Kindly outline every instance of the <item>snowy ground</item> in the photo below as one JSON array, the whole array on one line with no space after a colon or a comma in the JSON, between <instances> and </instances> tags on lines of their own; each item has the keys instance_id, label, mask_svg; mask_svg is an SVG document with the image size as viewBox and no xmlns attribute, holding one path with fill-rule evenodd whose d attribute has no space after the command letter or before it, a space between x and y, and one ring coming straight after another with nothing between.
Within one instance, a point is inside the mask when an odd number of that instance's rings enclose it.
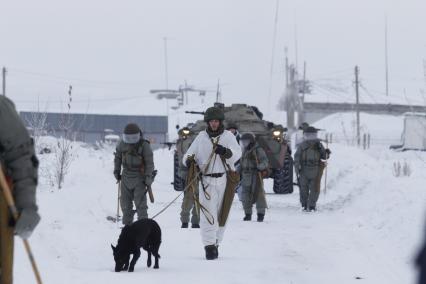
<instances>
[{"instance_id":1,"label":"snowy ground","mask_svg":"<svg viewBox=\"0 0 426 284\"><path fill-rule=\"evenodd\" d=\"M50 187L42 176L38 192L38 200L42 221L30 240L44 283L188 283L194 281L209 283L340 283L414 283L415 276L412 261L420 240L425 218L426 192L424 188L426 181L426 152L394 152L379 144L365 151L341 143L330 145L332 152L327 175L327 191L321 194L317 213L302 213L299 207L297 186L292 195L278 195L271 193L271 181L267 181L266 187L269 206L264 223L242 221L243 214L241 204L236 199L223 243L220 248L220 256L218 261L206 261L198 229L180 229L179 215L181 198L156 219L162 228L163 238L159 270L146 268L146 256L144 252L133 273L115 273L110 243L116 243L120 231L118 225L106 220L106 216L115 215L117 190L112 173L113 148L107 147L97 150L78 144L74 149L78 155L70 170L63 189L59 190ZM159 174L153 186L156 202L148 209L151 216L160 210L179 193L174 191L170 183L172 179L172 151L158 149L155 153L155 161ZM15 262L15 283L35 283L30 266L19 240L17 240ZM395 161L406 162L413 172L410 177L394 177L392 168ZM48 166L53 154L40 155L42 167Z\"/></svg>"}]
</instances>

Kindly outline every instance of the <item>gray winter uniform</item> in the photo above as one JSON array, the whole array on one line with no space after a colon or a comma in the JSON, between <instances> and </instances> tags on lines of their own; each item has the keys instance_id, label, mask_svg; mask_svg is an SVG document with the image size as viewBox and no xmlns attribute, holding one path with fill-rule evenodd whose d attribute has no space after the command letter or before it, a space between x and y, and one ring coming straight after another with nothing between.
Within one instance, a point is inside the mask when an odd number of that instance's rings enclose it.
<instances>
[{"instance_id":1,"label":"gray winter uniform","mask_svg":"<svg viewBox=\"0 0 426 284\"><path fill-rule=\"evenodd\" d=\"M248 149L244 149L240 161L241 182L242 188L242 203L244 208L245 214L252 215L252 207L255 202L256 204L256 209L258 214L265 215L265 210L267 206L265 198L260 198L260 190L263 190L260 185L259 176L259 171L267 170L269 162L265 152L257 143L249 145ZM258 160L258 165L256 162L256 156Z\"/></svg>"},{"instance_id":2,"label":"gray winter uniform","mask_svg":"<svg viewBox=\"0 0 426 284\"><path fill-rule=\"evenodd\" d=\"M199 225L200 219L199 212L197 212L192 192L186 191L185 190L184 194L181 207L180 219L182 223L189 223L190 220L193 225ZM193 140L191 136L186 139L182 139L180 143L176 146L177 148L178 158L180 162L184 155L190 146ZM186 180L188 172L188 168L179 162L178 175L184 180ZM196 194L198 197L198 185L196 188Z\"/></svg>"},{"instance_id":3,"label":"gray winter uniform","mask_svg":"<svg viewBox=\"0 0 426 284\"><path fill-rule=\"evenodd\" d=\"M15 228L10 227L11 215L2 191L0 188L0 278L0 283L12 283L13 265L13 232L25 239L29 237L39 222L40 218L36 201L36 193L38 161L36 157L33 142L28 133L17 112L13 103L6 97L0 95L0 166L3 170L4 174L12 180L12 192L17 210L20 214L17 222Z\"/></svg>"},{"instance_id":4,"label":"gray winter uniform","mask_svg":"<svg viewBox=\"0 0 426 284\"><path fill-rule=\"evenodd\" d=\"M321 160L325 160L327 155L325 150L319 139L314 139L312 140L304 140L298 147L294 159L294 166L296 174L299 178L300 200L302 207L307 208L315 208L319 195L319 188L317 188L317 180L319 173Z\"/></svg>"},{"instance_id":5,"label":"gray winter uniform","mask_svg":"<svg viewBox=\"0 0 426 284\"><path fill-rule=\"evenodd\" d=\"M180 219L182 223L189 223L190 220L193 225L195 225L193 224L199 225L200 220L199 211L197 211L194 200L193 193L185 190L183 200L181 207ZM196 189L196 196L198 196L198 186ZM191 219L190 217L190 213L192 214Z\"/></svg>"},{"instance_id":6,"label":"gray winter uniform","mask_svg":"<svg viewBox=\"0 0 426 284\"><path fill-rule=\"evenodd\" d=\"M147 208L148 210L146 194L148 186L152 185L153 179L152 174L154 170L153 152L148 141L141 138L139 142L134 144L130 144L120 141L116 148L114 163L114 173L117 178L117 174L120 175L121 169L123 167L121 178L121 196L120 203L123 213L123 224L128 225L132 223L134 214L133 207L133 202L135 203L136 211L138 216L138 220L144 218L148 218Z\"/></svg>"}]
</instances>

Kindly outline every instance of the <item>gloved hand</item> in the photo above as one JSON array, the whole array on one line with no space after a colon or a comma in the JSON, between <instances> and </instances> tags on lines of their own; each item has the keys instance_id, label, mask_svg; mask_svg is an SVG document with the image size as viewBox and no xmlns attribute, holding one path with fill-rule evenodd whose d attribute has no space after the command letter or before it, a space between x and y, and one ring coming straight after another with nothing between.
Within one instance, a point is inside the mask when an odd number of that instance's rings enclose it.
<instances>
[{"instance_id":1,"label":"gloved hand","mask_svg":"<svg viewBox=\"0 0 426 284\"><path fill-rule=\"evenodd\" d=\"M121 179L121 175L119 171L114 171L114 176L116 179L118 183Z\"/></svg>"},{"instance_id":2,"label":"gloved hand","mask_svg":"<svg viewBox=\"0 0 426 284\"><path fill-rule=\"evenodd\" d=\"M144 181L147 186L151 186L153 182L153 180L152 176L148 175L145 176L145 181Z\"/></svg>"},{"instance_id":3,"label":"gloved hand","mask_svg":"<svg viewBox=\"0 0 426 284\"><path fill-rule=\"evenodd\" d=\"M24 239L28 239L39 222L40 221L40 217L36 210L32 209L23 209L17 221L15 228L15 233Z\"/></svg>"},{"instance_id":4,"label":"gloved hand","mask_svg":"<svg viewBox=\"0 0 426 284\"><path fill-rule=\"evenodd\" d=\"M325 148L326 158L328 159L331 153L331 150L327 148L326 150Z\"/></svg>"},{"instance_id":5,"label":"gloved hand","mask_svg":"<svg viewBox=\"0 0 426 284\"><path fill-rule=\"evenodd\" d=\"M190 168L189 167L191 166L191 163L195 161L194 158L194 156L188 156L188 157L185 162L186 167Z\"/></svg>"},{"instance_id":6,"label":"gloved hand","mask_svg":"<svg viewBox=\"0 0 426 284\"><path fill-rule=\"evenodd\" d=\"M231 150L219 144L216 146L215 153L227 159L229 159L232 155L232 154Z\"/></svg>"},{"instance_id":7,"label":"gloved hand","mask_svg":"<svg viewBox=\"0 0 426 284\"><path fill-rule=\"evenodd\" d=\"M226 154L226 150L228 149L223 146L219 144L216 146L215 153L220 155L222 156Z\"/></svg>"}]
</instances>

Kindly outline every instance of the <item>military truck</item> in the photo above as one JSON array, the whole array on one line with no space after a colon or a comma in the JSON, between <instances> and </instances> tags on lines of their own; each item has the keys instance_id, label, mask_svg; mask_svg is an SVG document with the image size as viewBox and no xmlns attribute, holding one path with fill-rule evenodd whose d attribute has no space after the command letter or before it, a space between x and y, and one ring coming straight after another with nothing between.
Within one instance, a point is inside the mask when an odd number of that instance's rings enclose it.
<instances>
[{"instance_id":1,"label":"military truck","mask_svg":"<svg viewBox=\"0 0 426 284\"><path fill-rule=\"evenodd\" d=\"M286 129L282 126L263 120L263 114L259 111L257 107L244 104L233 104L227 107L220 103L215 103L215 106L223 109L225 116L225 127L231 123L236 124L241 135L247 132L255 134L256 140L261 147L265 150L269 160L269 178L273 178L273 191L278 194L293 193L293 163L290 146L286 138L285 133ZM174 155L174 180L173 184L176 191L180 191L184 190L187 171L186 167L182 163L183 156L199 132L205 130L207 126L203 119L189 124L177 132L179 136L176 142L176 149ZM193 111L188 113L198 114L203 115L203 112L197 112Z\"/></svg>"}]
</instances>

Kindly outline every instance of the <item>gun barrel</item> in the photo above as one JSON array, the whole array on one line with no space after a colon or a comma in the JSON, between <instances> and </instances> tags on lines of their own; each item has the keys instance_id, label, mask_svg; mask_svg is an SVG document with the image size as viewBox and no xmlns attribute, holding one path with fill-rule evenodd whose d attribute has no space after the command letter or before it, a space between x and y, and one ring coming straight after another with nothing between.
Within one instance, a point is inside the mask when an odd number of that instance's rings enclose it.
<instances>
[{"instance_id":1,"label":"gun barrel","mask_svg":"<svg viewBox=\"0 0 426 284\"><path fill-rule=\"evenodd\" d=\"M205 113L206 112L192 111L185 111L185 113L194 114L199 114L204 115Z\"/></svg>"}]
</instances>

